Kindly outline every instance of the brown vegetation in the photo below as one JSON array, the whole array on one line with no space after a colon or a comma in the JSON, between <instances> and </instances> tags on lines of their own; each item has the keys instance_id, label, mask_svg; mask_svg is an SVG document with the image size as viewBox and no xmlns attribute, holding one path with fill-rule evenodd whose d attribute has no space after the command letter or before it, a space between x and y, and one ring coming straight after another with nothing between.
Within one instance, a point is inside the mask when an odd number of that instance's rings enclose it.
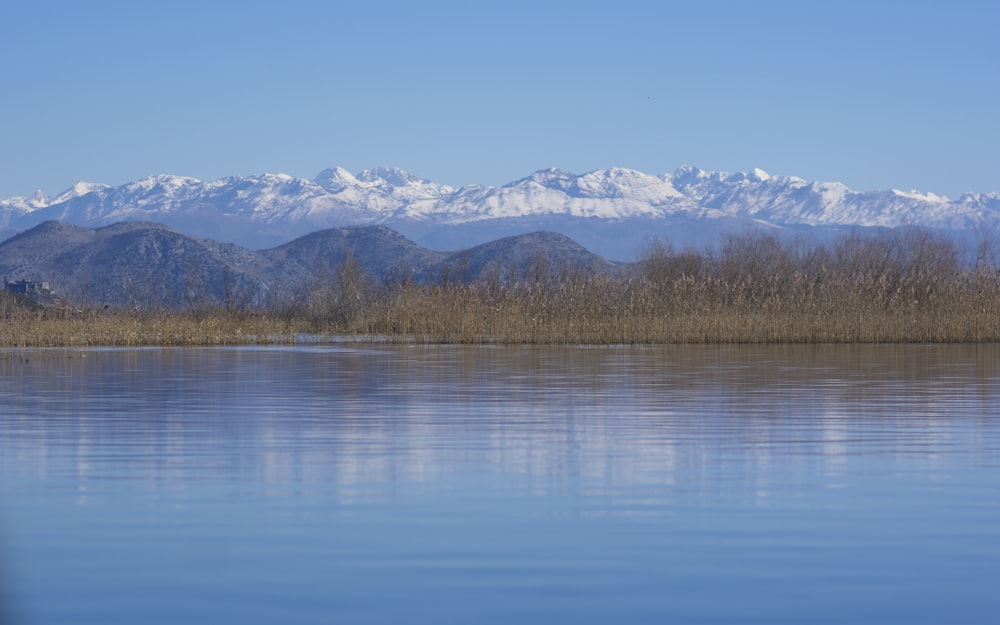
<instances>
[{"instance_id":1,"label":"brown vegetation","mask_svg":"<svg viewBox=\"0 0 1000 625\"><path fill-rule=\"evenodd\" d=\"M113 346L176 345L220 345L274 343L287 343L294 341L295 333L289 322L260 314L231 315L223 309L198 312L161 312L90 310L49 310L41 312L19 311L8 315L0 323L0 347Z\"/></svg>"},{"instance_id":2,"label":"brown vegetation","mask_svg":"<svg viewBox=\"0 0 1000 625\"><path fill-rule=\"evenodd\" d=\"M460 343L585 343L590 344L740 342L992 342L1000 340L1000 274L990 251L982 248L977 259L966 264L950 240L917 228L870 234L852 234L829 244L788 241L755 231L725 240L718 252L675 251L667 244L653 244L631 270L615 275L551 266L543 256L524 275L498 275L469 284L444 275L436 284L418 284L405 280L378 284L352 259L320 275L307 294L265 312L214 308L169 314L156 312L0 311L7 318L0 334L0 345L81 345L214 344L293 341L299 332L383 340Z\"/></svg>"}]
</instances>

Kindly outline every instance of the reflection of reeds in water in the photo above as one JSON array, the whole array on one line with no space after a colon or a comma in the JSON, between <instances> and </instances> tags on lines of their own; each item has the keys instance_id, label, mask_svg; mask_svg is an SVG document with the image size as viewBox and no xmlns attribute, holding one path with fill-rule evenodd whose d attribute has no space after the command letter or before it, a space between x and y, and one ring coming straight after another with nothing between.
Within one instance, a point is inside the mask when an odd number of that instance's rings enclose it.
<instances>
[{"instance_id":1,"label":"reflection of reeds in water","mask_svg":"<svg viewBox=\"0 0 1000 625\"><path fill-rule=\"evenodd\" d=\"M901 230L883 234L846 236L832 245L805 245L755 233L729 238L717 254L673 250L660 244L649 248L634 271L613 276L572 269L558 272L540 258L535 271L465 283L444 279L431 286L402 281L379 285L349 261L304 297L266 311L236 311L224 308L174 312L6 311L0 345L72 345L211 344L291 341L299 331L422 342L475 343L728 343L973 342L1000 341L1000 274L993 254L984 247L973 263L962 263L952 242L922 230Z\"/></svg>"}]
</instances>

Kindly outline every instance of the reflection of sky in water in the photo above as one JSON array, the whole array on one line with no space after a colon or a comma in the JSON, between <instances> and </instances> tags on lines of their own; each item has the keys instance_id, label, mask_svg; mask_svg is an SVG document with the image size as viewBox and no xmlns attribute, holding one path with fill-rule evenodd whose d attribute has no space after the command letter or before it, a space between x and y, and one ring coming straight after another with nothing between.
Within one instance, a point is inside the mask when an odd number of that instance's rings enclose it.
<instances>
[{"instance_id":1,"label":"reflection of sky in water","mask_svg":"<svg viewBox=\"0 0 1000 625\"><path fill-rule=\"evenodd\" d=\"M979 449L977 417L995 414L994 380L964 348L801 348L508 348L406 347L363 350L345 348L47 352L6 358L5 374L20 387L18 395L4 398L8 413L3 423L6 456L16 473L82 480L110 478L142 481L148 489L201 480L240 481L267 491L268 485L325 484L349 499L370 485L448 480L448 475L501 475L538 494L577 489L584 493L625 486L649 488L670 484L685 491L712 490L718 480L741 482L765 499L770 483L797 469L821 484L836 486L872 462L887 470L930 469L954 461L952 449ZM943 352L958 360L940 362Z\"/></svg>"},{"instance_id":2,"label":"reflection of sky in water","mask_svg":"<svg viewBox=\"0 0 1000 625\"><path fill-rule=\"evenodd\" d=\"M29 582L102 592L105 588L47 568L63 551L135 549L166 563L155 580L176 590L178 573L225 546L225 568L207 561L215 592L241 594L218 580L239 579L244 590L275 580L231 567L298 562L294 595L324 609L352 610L314 595L316 580L369 570L405 585L403 605L450 620L430 607L442 596L412 594L423 584L464 584L480 602L495 601L500 589L525 603L524 613L598 614L565 604L559 592L605 595L608 611L638 617L728 616L706 596L716 581L740 582L747 592L727 597L733 606L766 611L774 622L802 616L794 601L777 608L777 595L750 592L758 575L802 586L803 598L864 595L845 572L869 566L883 575L903 575L931 544L950 575L985 572L1000 554L997 471L1000 465L999 347L990 346L695 346L616 348L310 346L294 348L52 350L0 353L0 487L19 568L9 576L25 579L27 604L44 593ZM895 587L882 601L890 621L907 587L942 582L941 573ZM664 604L664 587L645 588L643 574L670 580L684 602ZM967 582L957 596L978 609L998 607ZM372 592L363 575L350 586L362 615ZM454 622L482 612L456 607ZM324 612L303 607L296 615L307 620ZM511 617L517 610L509 606L486 612ZM352 562L347 569L330 563L334 555ZM105 570L93 580L115 581L114 571ZM821 575L809 567L816 561L828 564ZM534 574L518 578L527 561Z\"/></svg>"}]
</instances>

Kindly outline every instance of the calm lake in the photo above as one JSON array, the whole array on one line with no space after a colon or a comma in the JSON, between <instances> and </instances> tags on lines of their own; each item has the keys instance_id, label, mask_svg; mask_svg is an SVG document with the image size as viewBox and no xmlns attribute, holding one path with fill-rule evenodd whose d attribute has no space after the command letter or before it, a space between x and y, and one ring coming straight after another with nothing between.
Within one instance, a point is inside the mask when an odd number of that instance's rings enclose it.
<instances>
[{"instance_id":1,"label":"calm lake","mask_svg":"<svg viewBox=\"0 0 1000 625\"><path fill-rule=\"evenodd\" d=\"M0 622L21 624L360 623L999 623L1000 602L1000 346L797 346L511 347L302 345L281 347L0 351Z\"/></svg>"}]
</instances>

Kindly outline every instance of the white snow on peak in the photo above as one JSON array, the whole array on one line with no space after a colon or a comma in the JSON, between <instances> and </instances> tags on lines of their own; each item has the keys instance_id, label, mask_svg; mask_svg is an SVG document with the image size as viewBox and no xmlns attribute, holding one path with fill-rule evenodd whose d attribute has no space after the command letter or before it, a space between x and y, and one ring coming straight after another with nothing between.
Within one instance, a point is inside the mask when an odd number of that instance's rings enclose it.
<instances>
[{"instance_id":1,"label":"white snow on peak","mask_svg":"<svg viewBox=\"0 0 1000 625\"><path fill-rule=\"evenodd\" d=\"M946 196L943 196L932 193L922 193L916 190L904 191L897 189L892 189L891 193L899 197L915 200L936 203L942 203L950 201Z\"/></svg>"},{"instance_id":2,"label":"white snow on peak","mask_svg":"<svg viewBox=\"0 0 1000 625\"><path fill-rule=\"evenodd\" d=\"M88 194L105 190L111 188L107 185L83 181L79 181L70 188L52 199L52 203L64 202L74 198L83 196Z\"/></svg>"},{"instance_id":3,"label":"white snow on peak","mask_svg":"<svg viewBox=\"0 0 1000 625\"><path fill-rule=\"evenodd\" d=\"M719 172L720 179L726 181L744 183L755 183L766 182L771 176L763 170L758 168L755 168L748 172L737 172L733 173L727 172Z\"/></svg>"},{"instance_id":4,"label":"white snow on peak","mask_svg":"<svg viewBox=\"0 0 1000 625\"><path fill-rule=\"evenodd\" d=\"M831 205L836 205L843 202L846 197L851 193L850 189L844 184L835 182L815 182L808 187L821 197L826 204Z\"/></svg>"},{"instance_id":5,"label":"white snow on peak","mask_svg":"<svg viewBox=\"0 0 1000 625\"><path fill-rule=\"evenodd\" d=\"M76 195L81 195L104 188L104 185L83 181L79 181L69 190Z\"/></svg>"},{"instance_id":6,"label":"white snow on peak","mask_svg":"<svg viewBox=\"0 0 1000 625\"><path fill-rule=\"evenodd\" d=\"M248 177L243 179L263 188L280 188L282 193L292 192L296 190L305 190L308 186L316 190L320 190L321 186L313 181L300 178L284 173L265 173Z\"/></svg>"},{"instance_id":7,"label":"white snow on peak","mask_svg":"<svg viewBox=\"0 0 1000 625\"><path fill-rule=\"evenodd\" d=\"M685 164L677 168L673 175L679 177L683 176L706 177L708 173L697 167Z\"/></svg>"},{"instance_id":8,"label":"white snow on peak","mask_svg":"<svg viewBox=\"0 0 1000 625\"><path fill-rule=\"evenodd\" d=\"M358 181L372 183L382 183L397 187L404 186L415 183L424 184L429 183L429 181L407 171L399 168L380 166L378 167L365 169L355 176Z\"/></svg>"},{"instance_id":9,"label":"white snow on peak","mask_svg":"<svg viewBox=\"0 0 1000 625\"><path fill-rule=\"evenodd\" d=\"M621 168L610 168L605 170L597 170L575 178L568 189L572 194L584 197L599 197L614 198L631 197L639 200L657 203L669 198L682 197L681 193L675 189L670 182L662 178L631 169Z\"/></svg>"},{"instance_id":10,"label":"white snow on peak","mask_svg":"<svg viewBox=\"0 0 1000 625\"><path fill-rule=\"evenodd\" d=\"M359 186L359 182L352 173L341 167L327 168L320 172L314 179L315 182L325 188L332 190L338 190L347 187Z\"/></svg>"},{"instance_id":11,"label":"white snow on peak","mask_svg":"<svg viewBox=\"0 0 1000 625\"><path fill-rule=\"evenodd\" d=\"M190 177L162 174L147 177L124 186L124 188L129 190L149 192L156 191L169 193L185 187L202 184L200 180Z\"/></svg>"},{"instance_id":12,"label":"white snow on peak","mask_svg":"<svg viewBox=\"0 0 1000 625\"><path fill-rule=\"evenodd\" d=\"M312 181L280 173L230 177L207 183L181 176L152 176L115 188L82 181L53 199L40 192L29 198L0 199L0 227L19 230L34 224L34 219L64 219L73 223L95 225L128 219L158 220L195 235L212 236L220 223L235 224L233 231L251 233L264 230L276 237L323 227L369 223L392 225L420 223L421 233L439 227L510 218L529 218L537 224L577 217L613 220L686 220L692 223L747 219L777 226L894 226L906 224L964 228L983 223L1000 227L1000 194L967 194L955 203L935 194L896 190L856 192L836 182L810 182L791 176L773 176L758 168L736 173L708 171L684 164L671 174L652 175L619 166L577 174L558 168L543 169L500 187L468 185L457 190L422 178L399 168L374 167L354 175L339 166L321 171Z\"/></svg>"},{"instance_id":13,"label":"white snow on peak","mask_svg":"<svg viewBox=\"0 0 1000 625\"><path fill-rule=\"evenodd\" d=\"M693 186L698 184L709 177L708 173L696 167L688 165L683 165L670 174L665 174L662 178L678 188Z\"/></svg>"},{"instance_id":14,"label":"white snow on peak","mask_svg":"<svg viewBox=\"0 0 1000 625\"><path fill-rule=\"evenodd\" d=\"M807 184L806 180L799 177L793 176L783 176L771 176L770 180L780 183L788 185L789 184L799 186L803 186Z\"/></svg>"},{"instance_id":15,"label":"white snow on peak","mask_svg":"<svg viewBox=\"0 0 1000 625\"><path fill-rule=\"evenodd\" d=\"M37 189L33 195L26 199L26 204L33 208L39 208L48 205L51 201L49 197L40 189Z\"/></svg>"},{"instance_id":16,"label":"white snow on peak","mask_svg":"<svg viewBox=\"0 0 1000 625\"><path fill-rule=\"evenodd\" d=\"M514 187L522 185L526 183L534 183L545 187L564 188L571 179L575 177L573 173L563 169L553 167L539 170L526 177L507 184L506 187Z\"/></svg>"}]
</instances>

